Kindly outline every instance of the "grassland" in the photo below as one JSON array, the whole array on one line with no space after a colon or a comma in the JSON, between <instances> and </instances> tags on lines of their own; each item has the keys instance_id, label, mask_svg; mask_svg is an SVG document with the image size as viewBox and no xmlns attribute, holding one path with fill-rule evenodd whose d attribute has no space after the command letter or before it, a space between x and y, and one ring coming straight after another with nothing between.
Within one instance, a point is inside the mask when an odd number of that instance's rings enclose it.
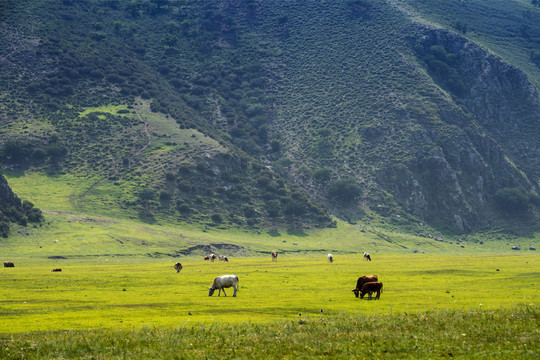
<instances>
[{"instance_id":1,"label":"grassland","mask_svg":"<svg viewBox=\"0 0 540 360\"><path fill-rule=\"evenodd\" d=\"M0 257L15 262L16 268L0 268L0 359L39 358L161 358L348 358L352 357L427 358L437 357L534 358L538 356L538 308L540 277L538 257L526 247L538 239L530 238L504 240L504 234L492 233L482 242L449 238L442 242L427 238L390 232L363 224L338 223L338 228L295 232L279 229L269 232L226 229L158 219L155 224L142 224L126 212L95 201L82 212L70 199L88 186L83 179L68 175L50 176L34 173L27 176L8 176L9 183L22 198L31 196L46 215L42 226L14 227L10 237L0 242ZM351 291L358 275L376 272L385 286L380 301L356 299ZM207 288L215 276L234 272L241 279L238 297L207 297ZM232 244L238 246L229 254L230 263L202 261L202 251L182 254L187 248L196 245ZM272 262L268 254L273 248L281 252L278 262ZM361 251L372 252L373 262L362 261ZM184 267L180 275L172 268L175 261L181 261ZM326 259L326 252L332 252L337 260L331 265ZM519 244L524 250L516 253L509 248ZM268 348L280 348L279 352L269 353ZM60 266L63 272L50 272ZM108 185L99 188L106 194ZM427 253L412 253L413 248Z\"/></svg>"},{"instance_id":2,"label":"grassland","mask_svg":"<svg viewBox=\"0 0 540 360\"><path fill-rule=\"evenodd\" d=\"M337 256L332 265L323 257L282 257L275 263L268 258L232 258L230 262L206 262L199 258L182 258L184 269L178 274L173 270L173 259L131 259L115 257L86 260L51 260L19 259L15 268L0 270L3 286L0 298L2 358L19 358L21 353L31 357L164 358L196 358L210 350L215 358L310 357L339 357L363 353L356 347L371 344L372 353L364 353L366 357L387 354L416 357L445 356L475 354L485 358L504 357L510 354L533 358L538 355L538 330L537 325L540 276L537 256L435 256L415 254L378 256L371 262L363 261L360 255ZM385 286L380 301L355 298L352 292L358 275L376 272ZM240 277L240 285L237 297L207 297L207 289L215 275L233 273ZM258 351L274 341L283 345L285 353L271 354ZM64 269L61 273L49 271L58 265Z\"/></svg>"}]
</instances>

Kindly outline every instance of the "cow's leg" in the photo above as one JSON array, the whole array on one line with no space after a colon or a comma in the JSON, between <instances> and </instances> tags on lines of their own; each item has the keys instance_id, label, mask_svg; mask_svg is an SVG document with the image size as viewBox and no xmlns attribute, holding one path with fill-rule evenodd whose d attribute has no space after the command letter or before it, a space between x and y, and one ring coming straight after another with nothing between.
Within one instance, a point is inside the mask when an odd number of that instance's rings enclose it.
<instances>
[{"instance_id":1,"label":"cow's leg","mask_svg":"<svg viewBox=\"0 0 540 360\"><path fill-rule=\"evenodd\" d=\"M236 297L237 287L236 286L232 287L234 288L234 292L233 297Z\"/></svg>"},{"instance_id":2,"label":"cow's leg","mask_svg":"<svg viewBox=\"0 0 540 360\"><path fill-rule=\"evenodd\" d=\"M225 288L223 288L223 293L224 291L225 296L227 296L225 290Z\"/></svg>"},{"instance_id":3,"label":"cow's leg","mask_svg":"<svg viewBox=\"0 0 540 360\"><path fill-rule=\"evenodd\" d=\"M379 300L380 296L380 290L377 290L377 294L375 298L377 300Z\"/></svg>"}]
</instances>

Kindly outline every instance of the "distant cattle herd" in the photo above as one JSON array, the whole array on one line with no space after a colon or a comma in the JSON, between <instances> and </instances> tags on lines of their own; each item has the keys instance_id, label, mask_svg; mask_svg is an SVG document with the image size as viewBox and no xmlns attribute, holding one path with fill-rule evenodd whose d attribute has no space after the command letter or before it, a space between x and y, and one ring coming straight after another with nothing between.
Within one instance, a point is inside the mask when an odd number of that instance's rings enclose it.
<instances>
[{"instance_id":1,"label":"distant cattle herd","mask_svg":"<svg viewBox=\"0 0 540 360\"><path fill-rule=\"evenodd\" d=\"M379 280L377 275L365 275L358 278L355 289L352 290L357 298L360 297L362 300L367 293L370 300L372 299L372 294L376 293L375 299L378 300L382 292L383 284L377 280ZM223 291L226 297L225 288L233 287L234 291L233 297L235 297L238 290L239 279L237 275L222 275L215 278L209 290L209 296L212 296L217 289L219 297L221 295L221 291ZM204 256L204 260L208 260L212 262L216 259L222 261L229 262L227 256L211 254ZM178 262L173 265L178 274L183 268L182 263ZM4 261L4 268L14 268L15 266L12 261ZM271 251L271 257L272 261L277 261L278 253L277 251ZM363 259L371 261L371 257L368 252L363 252ZM327 258L330 263L334 263L334 256L328 253ZM55 268L50 271L53 272L61 272L62 268Z\"/></svg>"}]
</instances>

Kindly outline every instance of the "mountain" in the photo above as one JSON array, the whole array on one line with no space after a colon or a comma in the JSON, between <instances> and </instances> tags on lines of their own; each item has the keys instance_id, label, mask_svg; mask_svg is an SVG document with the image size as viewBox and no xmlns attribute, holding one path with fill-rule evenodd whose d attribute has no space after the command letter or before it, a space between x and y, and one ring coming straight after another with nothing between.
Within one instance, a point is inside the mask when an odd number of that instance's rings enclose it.
<instances>
[{"instance_id":1,"label":"mountain","mask_svg":"<svg viewBox=\"0 0 540 360\"><path fill-rule=\"evenodd\" d=\"M448 232L466 233L492 227L513 226L534 230L539 219L540 149L540 106L537 88L540 84L540 21L540 8L521 1L438 0L433 2L388 0L311 1L243 0L190 1L178 0L36 1L0 1L0 99L0 139L4 166L30 172L44 172L52 176L75 176L89 180L86 190L72 196L75 208L108 214L113 210L148 221L188 221L222 227L286 226L295 228L335 226L331 214L352 221L374 221L416 232L426 224Z\"/></svg>"}]
</instances>

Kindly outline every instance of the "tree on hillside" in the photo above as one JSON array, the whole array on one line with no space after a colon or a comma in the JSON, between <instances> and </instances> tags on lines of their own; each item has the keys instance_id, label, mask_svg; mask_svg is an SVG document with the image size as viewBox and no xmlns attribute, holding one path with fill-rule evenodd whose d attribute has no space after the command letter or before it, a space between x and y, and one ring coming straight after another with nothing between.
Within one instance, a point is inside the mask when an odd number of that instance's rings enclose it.
<instances>
[{"instance_id":1,"label":"tree on hillside","mask_svg":"<svg viewBox=\"0 0 540 360\"><path fill-rule=\"evenodd\" d=\"M149 211L150 205L150 201L154 200L156 197L156 193L153 189L147 188L143 188L137 195L145 209L145 210Z\"/></svg>"}]
</instances>

